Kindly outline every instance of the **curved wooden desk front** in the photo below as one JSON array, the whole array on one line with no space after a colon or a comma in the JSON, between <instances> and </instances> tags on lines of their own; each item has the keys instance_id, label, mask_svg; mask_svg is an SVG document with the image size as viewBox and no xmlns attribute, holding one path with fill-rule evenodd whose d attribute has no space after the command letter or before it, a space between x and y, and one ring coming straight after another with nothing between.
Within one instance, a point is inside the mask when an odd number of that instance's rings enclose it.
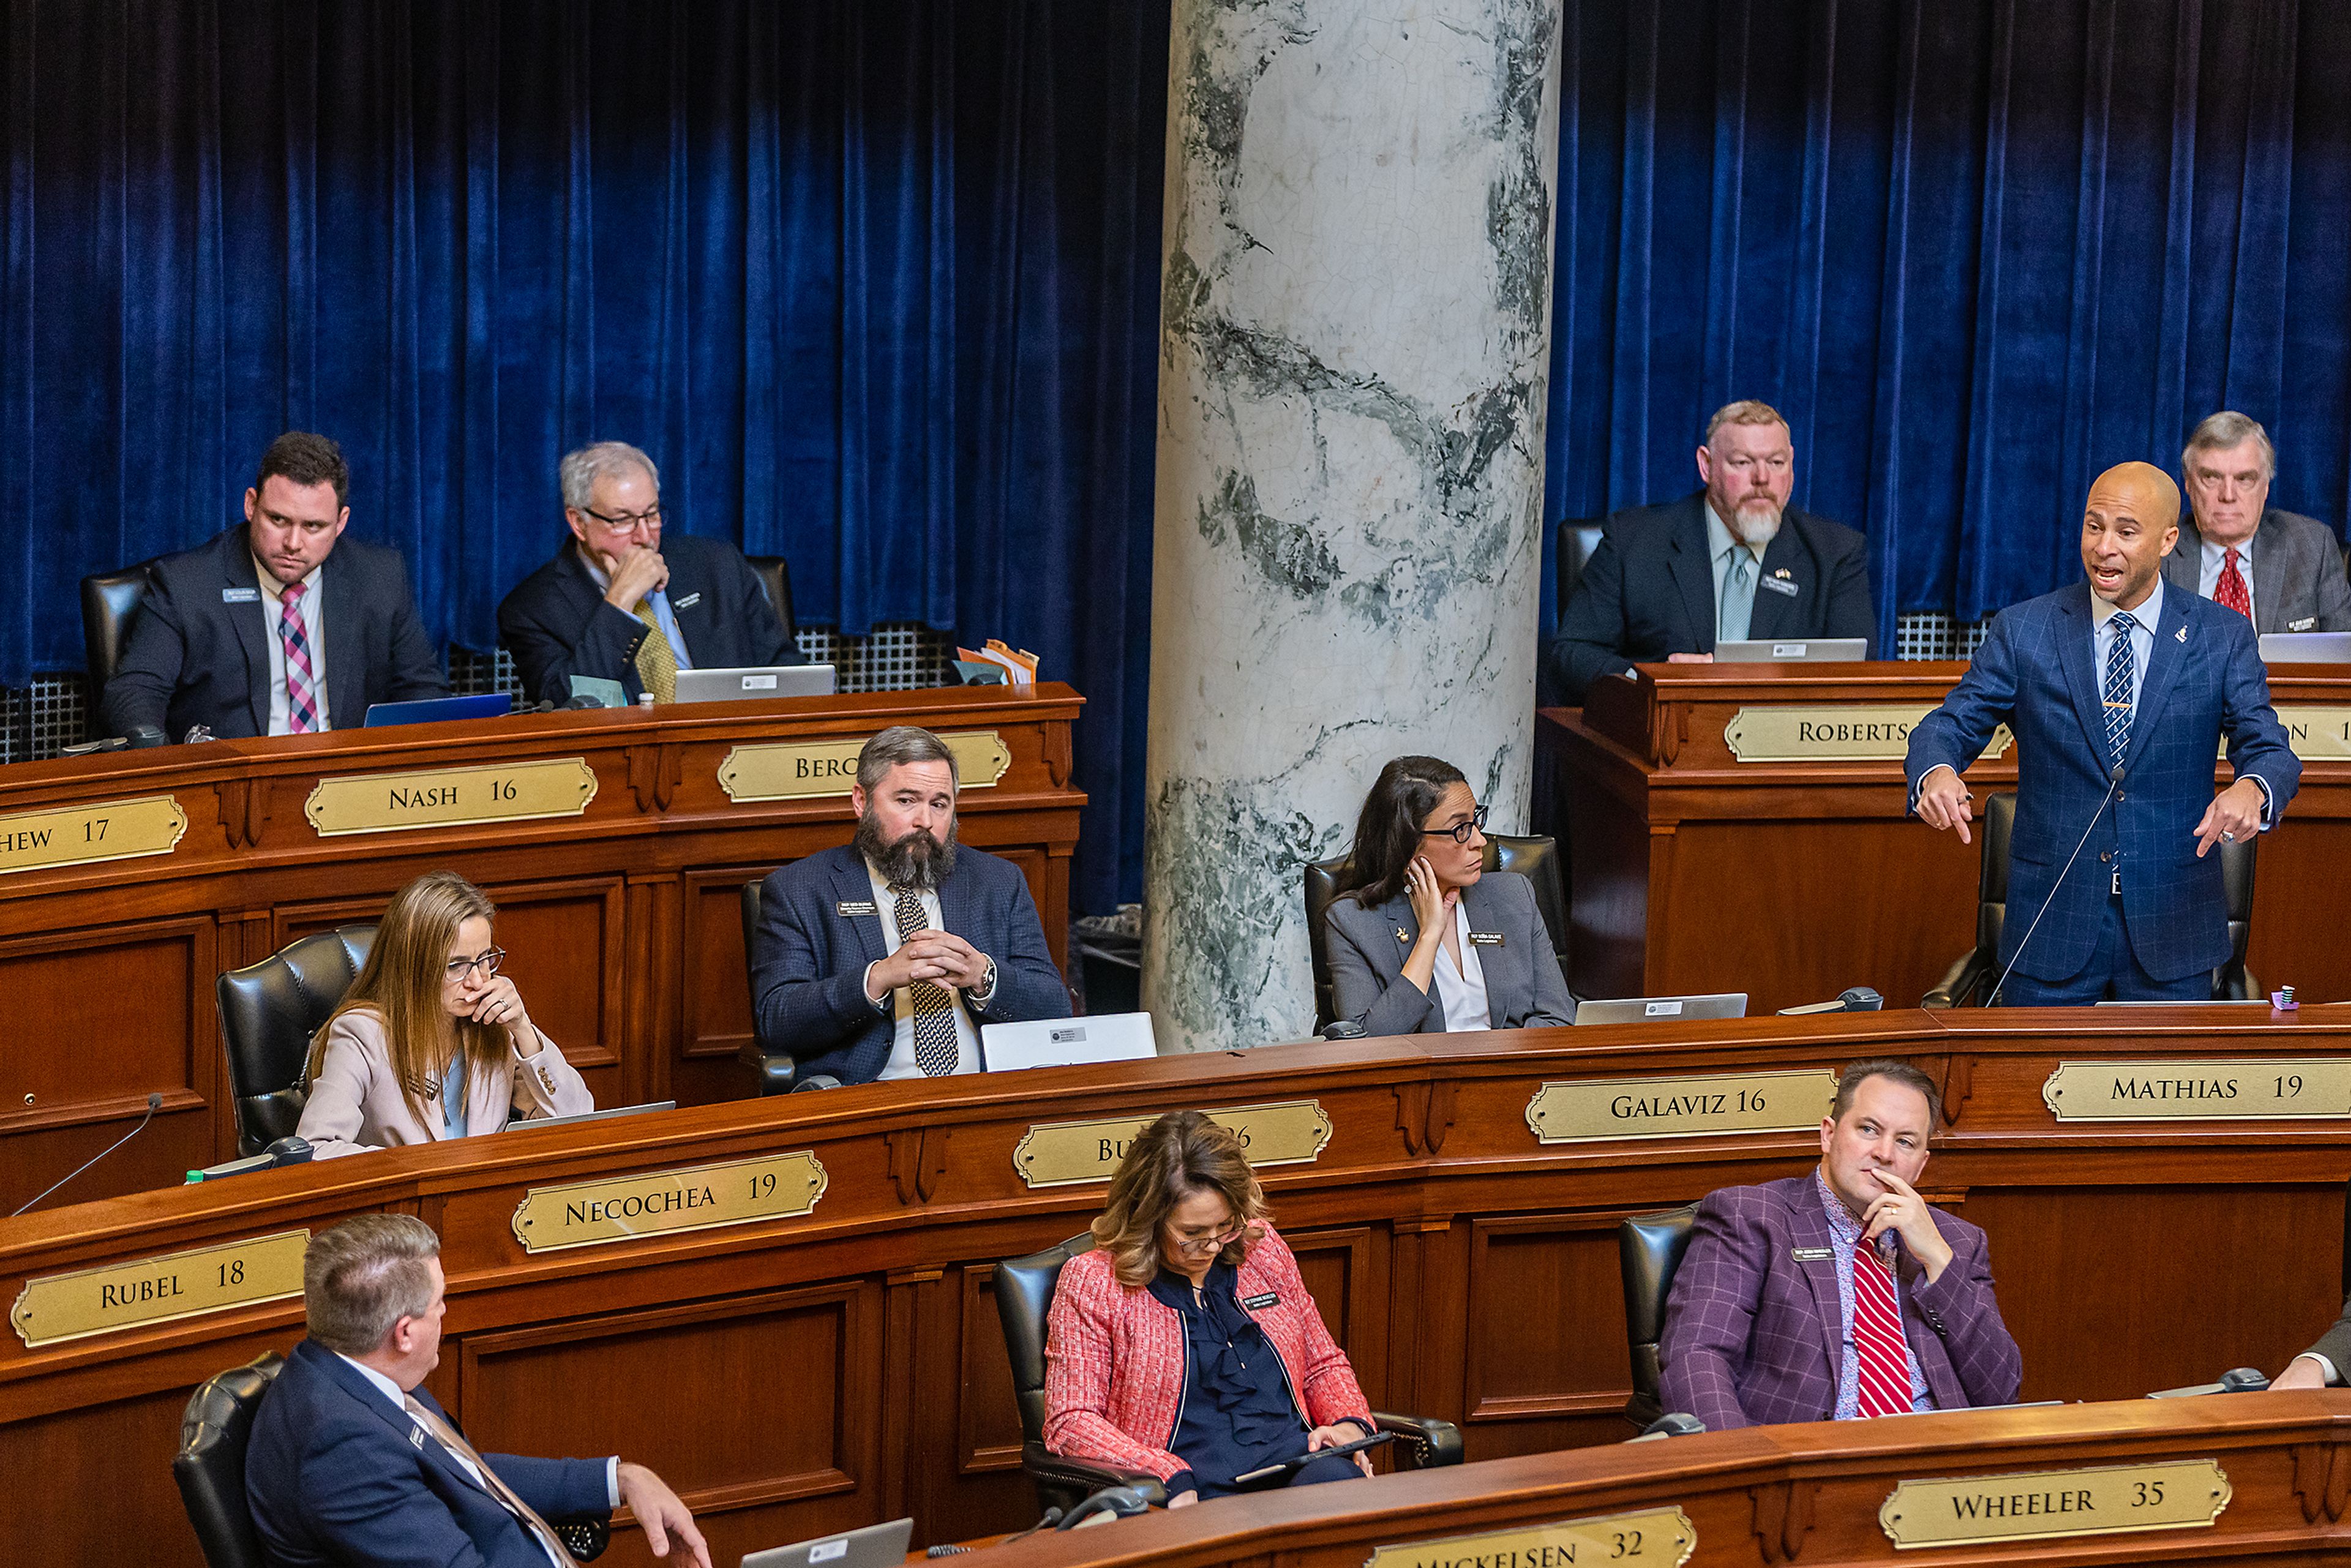
<instances>
[{"instance_id":1,"label":"curved wooden desk front","mask_svg":"<svg viewBox=\"0 0 2351 1568\"><path fill-rule=\"evenodd\" d=\"M2282 1073L2351 1056L2351 1009L2310 1009L2285 1024L2235 1009L1864 1016L1363 1040L789 1096L382 1154L0 1221L0 1301L17 1303L26 1279L104 1268L390 1208L420 1214L442 1234L452 1301L435 1389L486 1448L630 1456L655 1465L702 1513L724 1554L911 1512L922 1542L973 1538L1033 1519L990 1284L992 1262L1075 1233L1100 1209L1101 1182L1030 1188L1014 1160L1093 1155L1037 1127L1193 1107L1303 1106L1263 1148L1293 1154L1300 1126L1328 1120L1327 1145L1262 1175L1311 1286L1375 1405L1459 1421L1473 1460L1617 1440L1628 1383L1614 1230L1624 1215L1809 1168L1819 1148L1812 1130L1544 1145L1530 1127L1530 1104L1548 1083L1593 1086L1602 1106L1737 1092L1699 1080L1731 1071L1764 1093L1869 1055L1907 1056L1949 1085L1949 1117L1923 1186L1990 1231L2003 1310L2025 1353L2027 1398L2127 1398L2248 1364L2273 1369L2334 1318L2351 1126L2343 1121L2060 1123L2042 1097L2059 1061L2251 1060ZM299 1336L298 1301L281 1301L35 1346L0 1333L0 1458L12 1533L74 1562L137 1538L167 1561L196 1561L166 1469L186 1391L207 1375ZM807 1152L823 1166L824 1193L809 1216L528 1253L514 1224L530 1189Z\"/></svg>"}]
</instances>

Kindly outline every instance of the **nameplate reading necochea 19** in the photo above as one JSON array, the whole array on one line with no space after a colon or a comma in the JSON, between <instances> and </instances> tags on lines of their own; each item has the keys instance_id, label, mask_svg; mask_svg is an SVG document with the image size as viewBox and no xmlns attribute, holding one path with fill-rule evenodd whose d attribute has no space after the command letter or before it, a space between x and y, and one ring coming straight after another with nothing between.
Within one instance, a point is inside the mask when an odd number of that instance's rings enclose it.
<instances>
[{"instance_id":1,"label":"nameplate reading necochea 19","mask_svg":"<svg viewBox=\"0 0 2351 1568\"><path fill-rule=\"evenodd\" d=\"M1680 1507L1562 1521L1506 1531L1377 1547L1364 1568L1562 1568L1588 1563L1633 1564L1640 1568L1679 1568L1695 1553L1696 1530Z\"/></svg>"},{"instance_id":2,"label":"nameplate reading necochea 19","mask_svg":"<svg viewBox=\"0 0 2351 1568\"><path fill-rule=\"evenodd\" d=\"M1936 705L1843 705L1829 706L1771 706L1740 708L1724 728L1725 743L1740 763L1796 762L1821 760L1901 760L1906 757L1911 730ZM1994 759L2003 755L2014 738L2005 725L1996 728L1982 755Z\"/></svg>"},{"instance_id":3,"label":"nameplate reading necochea 19","mask_svg":"<svg viewBox=\"0 0 2351 1568\"><path fill-rule=\"evenodd\" d=\"M730 800L737 803L846 795L854 782L856 758L865 743L862 738L737 746L730 750L719 767L716 779ZM997 731L942 733L940 737L955 758L960 791L995 787L1009 768L1012 754Z\"/></svg>"},{"instance_id":4,"label":"nameplate reading necochea 19","mask_svg":"<svg viewBox=\"0 0 2351 1568\"><path fill-rule=\"evenodd\" d=\"M513 1215L512 1232L530 1253L808 1215L827 1189L828 1175L811 1152L796 1152L748 1160L559 1186L529 1189Z\"/></svg>"},{"instance_id":5,"label":"nameplate reading necochea 19","mask_svg":"<svg viewBox=\"0 0 2351 1568\"><path fill-rule=\"evenodd\" d=\"M595 775L584 758L574 757L389 774L361 775L321 779L305 803L305 815L319 836L392 831L581 814L598 791Z\"/></svg>"},{"instance_id":6,"label":"nameplate reading necochea 19","mask_svg":"<svg viewBox=\"0 0 2351 1568\"><path fill-rule=\"evenodd\" d=\"M1897 1484L1879 1511L1881 1528L1898 1550L2210 1527L2231 1501L2231 1485L2215 1460L2206 1458L2091 1469L2064 1469L1947 1479L1907 1480Z\"/></svg>"},{"instance_id":7,"label":"nameplate reading necochea 19","mask_svg":"<svg viewBox=\"0 0 2351 1568\"><path fill-rule=\"evenodd\" d=\"M1739 1133L1802 1131L1816 1128L1834 1100L1838 1076L1827 1068L1775 1071L1543 1082L1531 1099L1524 1117L1540 1143L1547 1144L1716 1135Z\"/></svg>"},{"instance_id":8,"label":"nameplate reading necochea 19","mask_svg":"<svg viewBox=\"0 0 2351 1568\"><path fill-rule=\"evenodd\" d=\"M303 1264L309 1231L296 1230L27 1281L11 1310L10 1325L28 1349L121 1330L189 1318L266 1301L299 1298L303 1291Z\"/></svg>"},{"instance_id":9,"label":"nameplate reading necochea 19","mask_svg":"<svg viewBox=\"0 0 2351 1568\"><path fill-rule=\"evenodd\" d=\"M1015 1146L1012 1156L1017 1174L1031 1188L1110 1180L1134 1136L1157 1118L1154 1115L1031 1125ZM1210 1110L1205 1114L1238 1134L1250 1166L1258 1167L1313 1162L1329 1141L1333 1128L1318 1101L1301 1101Z\"/></svg>"},{"instance_id":10,"label":"nameplate reading necochea 19","mask_svg":"<svg viewBox=\"0 0 2351 1568\"><path fill-rule=\"evenodd\" d=\"M178 845L188 821L173 796L161 795L122 800L0 817L0 873L168 853Z\"/></svg>"},{"instance_id":11,"label":"nameplate reading necochea 19","mask_svg":"<svg viewBox=\"0 0 2351 1568\"><path fill-rule=\"evenodd\" d=\"M2043 1101L2058 1121L2342 1119L2351 1116L2351 1059L2174 1060L2060 1062L2043 1084Z\"/></svg>"}]
</instances>

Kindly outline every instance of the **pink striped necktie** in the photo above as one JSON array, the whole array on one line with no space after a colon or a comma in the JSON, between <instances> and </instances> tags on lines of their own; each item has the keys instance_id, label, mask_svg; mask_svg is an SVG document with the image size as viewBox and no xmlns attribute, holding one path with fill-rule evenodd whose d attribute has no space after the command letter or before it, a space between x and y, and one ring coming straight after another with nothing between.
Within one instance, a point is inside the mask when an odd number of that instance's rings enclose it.
<instances>
[{"instance_id":1,"label":"pink striped necktie","mask_svg":"<svg viewBox=\"0 0 2351 1568\"><path fill-rule=\"evenodd\" d=\"M1853 1271L1855 1311L1853 1332L1856 1355L1858 1414L1864 1418L1910 1412L1913 1405L1906 1341L1902 1329L1893 1275L1866 1239L1855 1248Z\"/></svg>"},{"instance_id":2,"label":"pink striped necktie","mask_svg":"<svg viewBox=\"0 0 2351 1568\"><path fill-rule=\"evenodd\" d=\"M280 629L286 670L289 734L313 733L319 729L314 669L308 638L299 605L308 586L298 580L283 588Z\"/></svg>"}]
</instances>

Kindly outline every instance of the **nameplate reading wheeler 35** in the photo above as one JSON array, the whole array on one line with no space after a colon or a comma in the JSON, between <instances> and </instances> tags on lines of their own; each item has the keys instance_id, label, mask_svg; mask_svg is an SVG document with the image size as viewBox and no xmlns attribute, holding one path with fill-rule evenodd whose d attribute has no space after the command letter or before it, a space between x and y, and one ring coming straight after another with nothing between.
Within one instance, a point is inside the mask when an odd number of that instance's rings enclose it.
<instances>
[{"instance_id":1,"label":"nameplate reading wheeler 35","mask_svg":"<svg viewBox=\"0 0 2351 1568\"><path fill-rule=\"evenodd\" d=\"M858 739L739 745L732 748L718 768L716 781L731 801L737 803L846 795L854 782L857 757L865 742ZM955 757L959 790L992 788L1010 767L1011 752L998 732L944 732L940 737Z\"/></svg>"},{"instance_id":2,"label":"nameplate reading wheeler 35","mask_svg":"<svg viewBox=\"0 0 2351 1568\"><path fill-rule=\"evenodd\" d=\"M2212 1526L2231 1499L2231 1485L2215 1460L2207 1458L2092 1469L2064 1469L1947 1479L1905 1480L1897 1484L1879 1511L1880 1526L1897 1550L2042 1540Z\"/></svg>"},{"instance_id":3,"label":"nameplate reading wheeler 35","mask_svg":"<svg viewBox=\"0 0 2351 1568\"><path fill-rule=\"evenodd\" d=\"M1560 1568L1586 1563L1630 1563L1645 1568L1679 1568L1695 1553L1695 1527L1679 1507L1555 1522L1520 1530L1377 1547L1364 1568Z\"/></svg>"},{"instance_id":4,"label":"nameplate reading wheeler 35","mask_svg":"<svg viewBox=\"0 0 2351 1568\"><path fill-rule=\"evenodd\" d=\"M2054 1117L2061 1122L2091 1121L2337 1119L2351 1117L2351 1058L2338 1059L2182 1060L2094 1061L2061 1061L2043 1084L2043 1098Z\"/></svg>"},{"instance_id":5,"label":"nameplate reading wheeler 35","mask_svg":"<svg viewBox=\"0 0 2351 1568\"><path fill-rule=\"evenodd\" d=\"M1825 1069L1687 1076L1544 1082L1531 1097L1524 1115L1540 1144L1719 1135L1739 1133L1802 1131L1816 1128L1834 1103L1838 1075Z\"/></svg>"},{"instance_id":6,"label":"nameplate reading wheeler 35","mask_svg":"<svg viewBox=\"0 0 2351 1568\"><path fill-rule=\"evenodd\" d=\"M27 1280L11 1311L10 1325L28 1349L131 1328L189 1318L267 1301L300 1298L303 1291L303 1264L309 1231L295 1230L73 1272Z\"/></svg>"},{"instance_id":7,"label":"nameplate reading wheeler 35","mask_svg":"<svg viewBox=\"0 0 2351 1568\"><path fill-rule=\"evenodd\" d=\"M1031 1125L1012 1150L1016 1171L1029 1188L1109 1181L1123 1157L1133 1138L1157 1118L1154 1115ZM1237 1134L1252 1167L1312 1163L1329 1142L1333 1127L1318 1101L1299 1101L1208 1110L1209 1118Z\"/></svg>"},{"instance_id":8,"label":"nameplate reading wheeler 35","mask_svg":"<svg viewBox=\"0 0 2351 1568\"><path fill-rule=\"evenodd\" d=\"M1913 727L1936 708L1934 705L1843 705L1822 706L1771 706L1741 708L1724 727L1725 743L1740 763L1801 762L1821 760L1903 760ZM2014 738L2006 725L1997 727L1981 756L1994 759L2005 754Z\"/></svg>"},{"instance_id":9,"label":"nameplate reading wheeler 35","mask_svg":"<svg viewBox=\"0 0 2351 1568\"><path fill-rule=\"evenodd\" d=\"M156 795L0 817L0 873L168 853L174 849L186 830L187 819L173 796Z\"/></svg>"},{"instance_id":10,"label":"nameplate reading wheeler 35","mask_svg":"<svg viewBox=\"0 0 2351 1568\"><path fill-rule=\"evenodd\" d=\"M574 757L397 773L322 779L305 803L304 813L320 837L581 815L597 792L597 780L586 759Z\"/></svg>"},{"instance_id":11,"label":"nameplate reading wheeler 35","mask_svg":"<svg viewBox=\"0 0 2351 1568\"><path fill-rule=\"evenodd\" d=\"M802 1151L747 1160L582 1183L529 1189L513 1215L512 1230L527 1252L534 1253L806 1215L811 1212L826 1189L829 1176L813 1154Z\"/></svg>"}]
</instances>

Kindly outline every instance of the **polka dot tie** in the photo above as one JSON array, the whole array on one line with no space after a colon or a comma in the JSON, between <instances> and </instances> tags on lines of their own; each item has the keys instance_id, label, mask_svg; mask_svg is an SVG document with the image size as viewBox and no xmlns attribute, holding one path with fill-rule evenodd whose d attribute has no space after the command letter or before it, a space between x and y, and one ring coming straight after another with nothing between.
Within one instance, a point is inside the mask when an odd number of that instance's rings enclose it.
<instances>
[{"instance_id":1,"label":"polka dot tie","mask_svg":"<svg viewBox=\"0 0 2351 1568\"><path fill-rule=\"evenodd\" d=\"M959 1060L951 998L946 989L933 981L915 981L908 988L914 1012L914 1030L916 1062L926 1076L945 1076L956 1071ZM928 925L919 893L911 887L893 888L895 919L902 946Z\"/></svg>"}]
</instances>

